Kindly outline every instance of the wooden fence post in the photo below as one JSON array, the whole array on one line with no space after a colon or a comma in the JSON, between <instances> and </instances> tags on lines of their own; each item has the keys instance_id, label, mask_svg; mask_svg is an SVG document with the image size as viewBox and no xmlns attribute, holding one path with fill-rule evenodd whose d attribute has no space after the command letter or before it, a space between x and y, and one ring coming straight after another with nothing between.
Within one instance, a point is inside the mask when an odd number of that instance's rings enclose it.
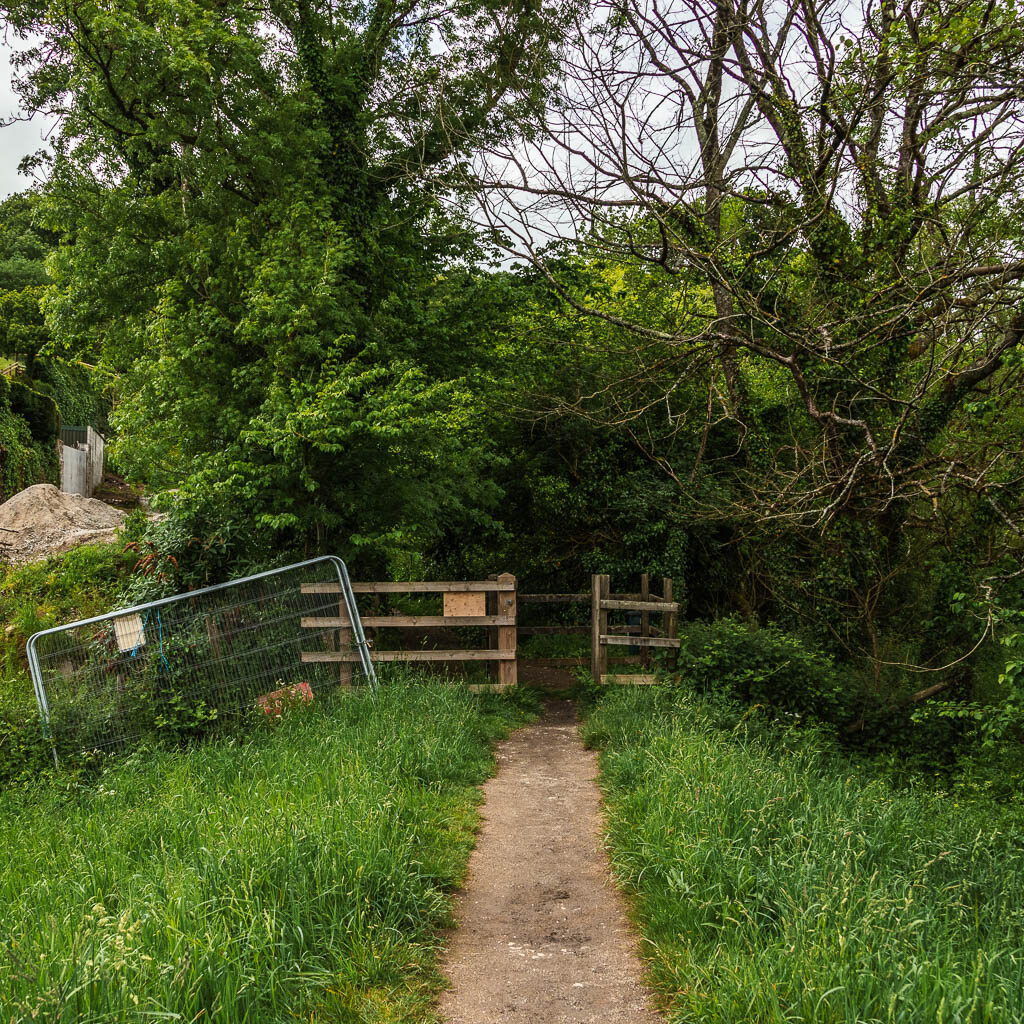
<instances>
[{"instance_id":1,"label":"wooden fence post","mask_svg":"<svg viewBox=\"0 0 1024 1024\"><path fill-rule=\"evenodd\" d=\"M494 616L499 614L500 604L500 594L495 591L487 591L485 595L485 615ZM499 646L499 634L498 627L487 627L487 644L489 648L497 650ZM495 684L500 684L502 679L500 666L499 662L492 662L488 667L488 674ZM497 582L500 577L496 574L489 574L487 580Z\"/></svg>"},{"instance_id":2,"label":"wooden fence post","mask_svg":"<svg viewBox=\"0 0 1024 1024\"><path fill-rule=\"evenodd\" d=\"M591 673L596 683L601 684L603 674L607 674L607 649L600 639L608 632L608 612L601 608L601 602L610 596L610 576L606 574L593 574L592 579L592 613L591 617L592 639Z\"/></svg>"},{"instance_id":3,"label":"wooden fence post","mask_svg":"<svg viewBox=\"0 0 1024 1024\"><path fill-rule=\"evenodd\" d=\"M666 638L673 639L677 639L677 628L678 616L676 612L668 612L665 616L664 625ZM673 582L671 578L663 578L663 601L668 602L673 602ZM678 648L675 655L678 659Z\"/></svg>"},{"instance_id":4,"label":"wooden fence post","mask_svg":"<svg viewBox=\"0 0 1024 1024\"><path fill-rule=\"evenodd\" d=\"M514 589L496 593L498 610L497 614L511 617L514 623L509 626L499 626L497 630L498 636L497 647L499 651L511 651L515 653L517 649L517 611L516 576L506 573L498 575L497 583L511 583ZM516 685L517 681L517 661L515 659L498 661L498 682L502 689Z\"/></svg>"},{"instance_id":5,"label":"wooden fence post","mask_svg":"<svg viewBox=\"0 0 1024 1024\"><path fill-rule=\"evenodd\" d=\"M347 622L348 626L341 626L338 631L338 645L339 651L347 653L353 650L354 633L351 625L351 621L343 595L339 601L339 619ZM339 667L339 685L343 688L351 688L353 678L354 664L350 662L340 662Z\"/></svg>"},{"instance_id":6,"label":"wooden fence post","mask_svg":"<svg viewBox=\"0 0 1024 1024\"><path fill-rule=\"evenodd\" d=\"M650 600L650 595L649 574L644 572L641 576L641 601L645 602ZM646 637L650 637L650 623L649 612L645 610L641 615L641 636ZM642 645L641 650L641 665L646 668L650 665L650 648Z\"/></svg>"}]
</instances>

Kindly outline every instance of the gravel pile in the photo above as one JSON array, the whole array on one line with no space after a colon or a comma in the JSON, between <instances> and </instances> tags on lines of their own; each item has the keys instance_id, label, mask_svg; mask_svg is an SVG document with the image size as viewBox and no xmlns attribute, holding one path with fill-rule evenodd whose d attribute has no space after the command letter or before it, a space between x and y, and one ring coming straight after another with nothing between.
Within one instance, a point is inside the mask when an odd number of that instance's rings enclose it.
<instances>
[{"instance_id":1,"label":"gravel pile","mask_svg":"<svg viewBox=\"0 0 1024 1024\"><path fill-rule=\"evenodd\" d=\"M6 545L12 562L28 562L66 551L81 544L112 541L117 527L124 521L124 513L99 500L62 492L52 484L36 484L16 494L0 506L0 544Z\"/></svg>"}]
</instances>

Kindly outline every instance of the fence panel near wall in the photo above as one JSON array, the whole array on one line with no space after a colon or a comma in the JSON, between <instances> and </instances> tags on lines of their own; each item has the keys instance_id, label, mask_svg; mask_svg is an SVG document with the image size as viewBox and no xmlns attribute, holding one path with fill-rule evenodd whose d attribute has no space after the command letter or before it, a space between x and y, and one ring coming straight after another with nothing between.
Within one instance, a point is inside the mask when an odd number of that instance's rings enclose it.
<instances>
[{"instance_id":1,"label":"fence panel near wall","mask_svg":"<svg viewBox=\"0 0 1024 1024\"><path fill-rule=\"evenodd\" d=\"M83 450L62 445L61 474L60 488L63 492L86 496L90 494L88 478L89 472L87 453Z\"/></svg>"},{"instance_id":2,"label":"fence panel near wall","mask_svg":"<svg viewBox=\"0 0 1024 1024\"><path fill-rule=\"evenodd\" d=\"M101 486L104 473L104 438L91 427L87 427L86 447L88 482L90 497Z\"/></svg>"},{"instance_id":3,"label":"fence panel near wall","mask_svg":"<svg viewBox=\"0 0 1024 1024\"><path fill-rule=\"evenodd\" d=\"M437 630L458 627L483 627L490 632L490 645L486 648L435 649L427 648L389 650L370 646L370 657L373 662L497 663L496 682L502 690L517 683L517 654L516 633L517 611L516 578L508 573L487 581L391 582L357 582L352 584L353 594L359 595L410 594L436 594L442 597L443 611L442 615L362 614L361 621L366 630L398 629ZM356 652L344 646L340 649L306 650L301 657L308 664L337 664L343 678L347 666L357 659ZM329 616L313 616L303 619L303 626L313 630L336 628L344 633L351 627L347 612L340 608ZM326 594L336 593L330 584L305 587L309 593Z\"/></svg>"},{"instance_id":4,"label":"fence panel near wall","mask_svg":"<svg viewBox=\"0 0 1024 1024\"><path fill-rule=\"evenodd\" d=\"M287 700L312 700L319 691L338 684L337 666L307 663L302 654L313 639L322 647L353 649L367 681L375 679L345 568L340 559L326 556L254 576L132 607L37 633L28 642L28 656L40 711L57 750L119 749L151 733L202 731L213 723L250 714L276 713ZM350 611L346 638L331 624L311 632L305 620L336 614L339 603Z\"/></svg>"}]
</instances>

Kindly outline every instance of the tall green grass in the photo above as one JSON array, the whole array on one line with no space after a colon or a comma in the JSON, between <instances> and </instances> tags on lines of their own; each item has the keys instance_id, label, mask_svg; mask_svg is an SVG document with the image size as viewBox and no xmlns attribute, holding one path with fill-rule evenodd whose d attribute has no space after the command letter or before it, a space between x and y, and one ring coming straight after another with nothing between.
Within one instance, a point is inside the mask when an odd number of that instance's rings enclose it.
<instances>
[{"instance_id":1,"label":"tall green grass","mask_svg":"<svg viewBox=\"0 0 1024 1024\"><path fill-rule=\"evenodd\" d=\"M776 1022L930 1024L1015 1024L1024 1019L1024 844L1019 814L989 805L969 805L931 791L899 790L830 753L812 730L779 732L674 689L646 689L608 692L586 720L585 738L601 748L602 780L608 806L608 838L616 874L632 895L652 975L676 1022L771 1024Z\"/></svg>"},{"instance_id":2,"label":"tall green grass","mask_svg":"<svg viewBox=\"0 0 1024 1024\"><path fill-rule=\"evenodd\" d=\"M437 929L449 922L449 898L471 850L478 785L493 768L489 742L522 715L507 698L475 698L460 687L422 683L383 686L378 695L344 696L327 706L294 709L244 742L224 740L181 751L143 751L108 764L86 781L67 778L0 797L0 1021L153 1021L279 1022L290 1021L408 1021L420 1018L436 985Z\"/></svg>"}]
</instances>

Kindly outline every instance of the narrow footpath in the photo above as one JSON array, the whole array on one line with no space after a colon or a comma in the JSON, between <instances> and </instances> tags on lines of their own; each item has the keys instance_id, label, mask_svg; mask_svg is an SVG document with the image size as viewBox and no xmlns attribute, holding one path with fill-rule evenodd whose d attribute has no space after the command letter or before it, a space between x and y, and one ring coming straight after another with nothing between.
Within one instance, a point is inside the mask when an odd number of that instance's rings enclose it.
<instances>
[{"instance_id":1,"label":"narrow footpath","mask_svg":"<svg viewBox=\"0 0 1024 1024\"><path fill-rule=\"evenodd\" d=\"M441 1017L450 1024L592 1024L657 1024L661 1020L650 1008L650 996L642 984L640 963L635 953L637 940L629 925L600 840L601 824L596 755L583 749L576 727L575 708L567 702L551 701L541 722L518 731L498 748L498 774L484 786L483 825L469 867L469 879L456 905L457 924L444 969L453 986L440 1000Z\"/></svg>"}]
</instances>

